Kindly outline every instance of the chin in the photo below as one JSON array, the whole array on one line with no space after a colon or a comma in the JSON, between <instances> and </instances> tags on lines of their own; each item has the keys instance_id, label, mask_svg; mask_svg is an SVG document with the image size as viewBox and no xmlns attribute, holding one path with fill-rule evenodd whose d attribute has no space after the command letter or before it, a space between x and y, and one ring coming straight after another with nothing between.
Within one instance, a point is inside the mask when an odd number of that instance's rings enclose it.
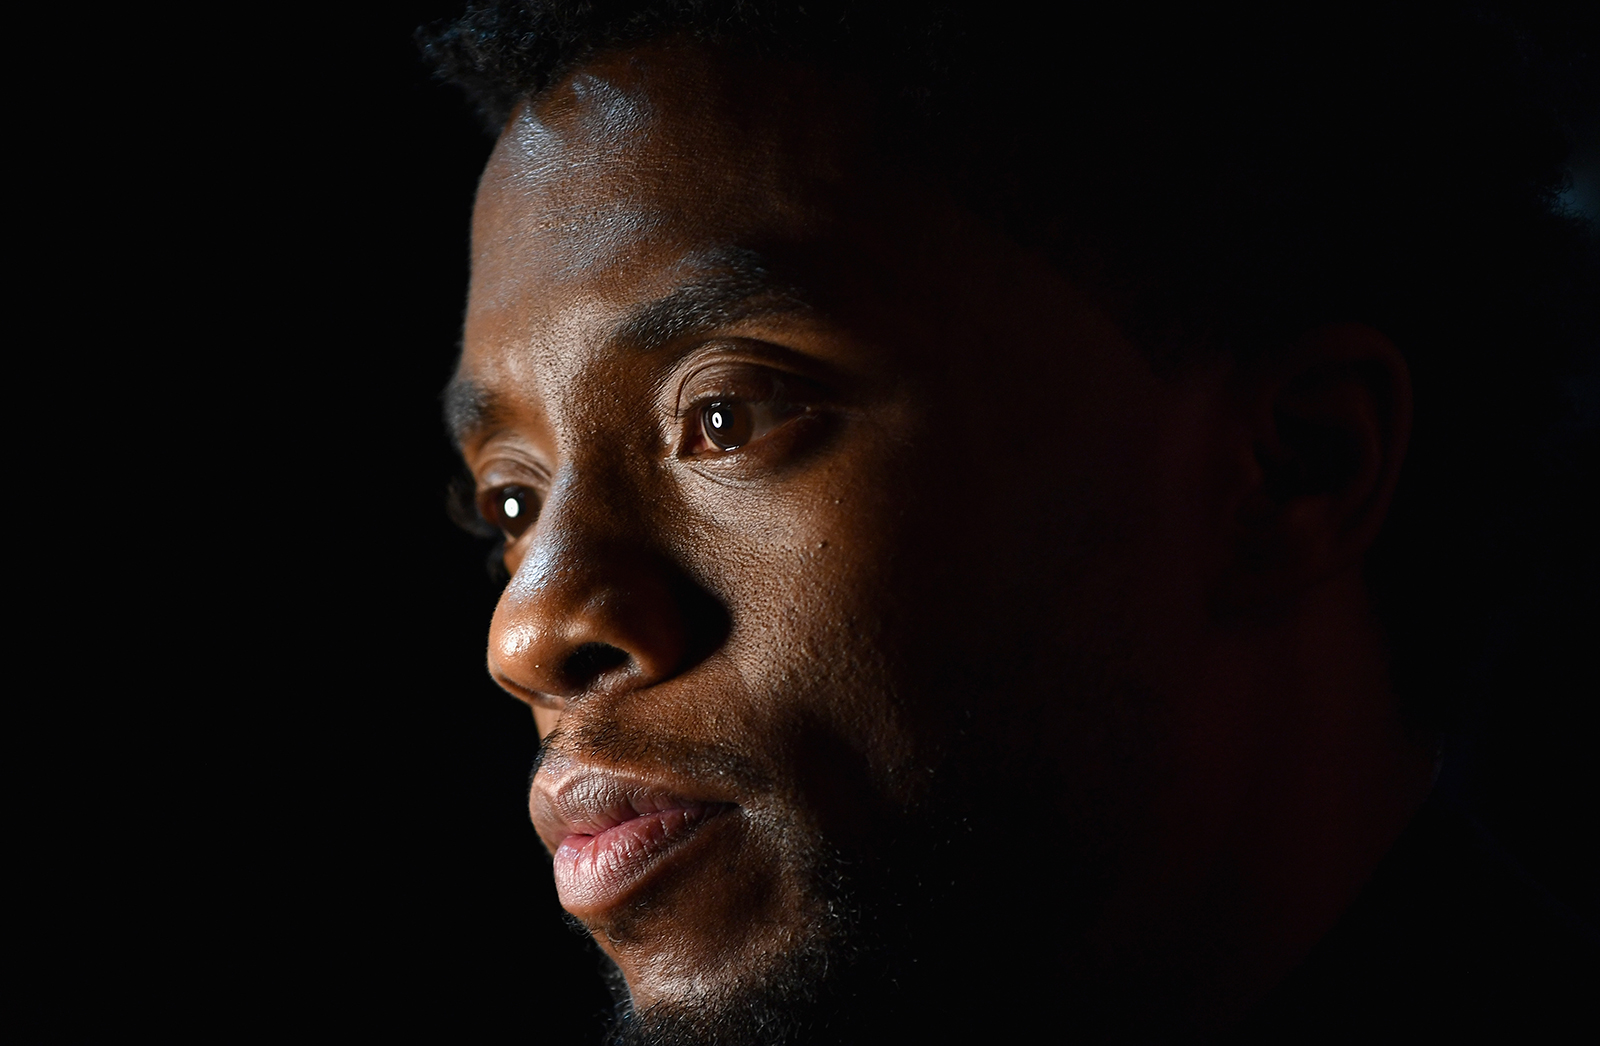
<instances>
[{"instance_id":1,"label":"chin","mask_svg":"<svg viewBox=\"0 0 1600 1046\"><path fill-rule=\"evenodd\" d=\"M848 939L856 902L841 895L840 859L828 856L826 848L815 839L797 839L798 831L737 807L710 818L650 862L646 875L604 907L568 906L614 965L613 990L624 988L618 1004L637 1021L646 1016L695 1025L764 992L764 984L797 985L837 960Z\"/></svg>"},{"instance_id":2,"label":"chin","mask_svg":"<svg viewBox=\"0 0 1600 1046\"><path fill-rule=\"evenodd\" d=\"M994 961L1015 929L973 901L973 867L992 864L990 850L952 831L950 818L910 818L882 832L895 841L889 853L843 852L814 837L784 848L796 831L751 834L750 859L721 878L709 866L690 870L659 893L643 896L626 921L591 931L615 965L608 975L618 1014L608 1042L617 1046L779 1046L790 1043L917 1041L936 1038L941 1027L986 1009L984 997L1015 977L1008 964Z\"/></svg>"},{"instance_id":3,"label":"chin","mask_svg":"<svg viewBox=\"0 0 1600 1046\"><path fill-rule=\"evenodd\" d=\"M607 981L616 1004L617 1017L606 1041L614 1046L709 1046L779 1046L790 1043L811 1043L849 1038L844 1029L834 1027L853 996L854 948L848 936L825 930L817 934L794 934L789 950L767 954L759 965L699 972L676 979L677 990L645 1005L617 967L608 971Z\"/></svg>"}]
</instances>

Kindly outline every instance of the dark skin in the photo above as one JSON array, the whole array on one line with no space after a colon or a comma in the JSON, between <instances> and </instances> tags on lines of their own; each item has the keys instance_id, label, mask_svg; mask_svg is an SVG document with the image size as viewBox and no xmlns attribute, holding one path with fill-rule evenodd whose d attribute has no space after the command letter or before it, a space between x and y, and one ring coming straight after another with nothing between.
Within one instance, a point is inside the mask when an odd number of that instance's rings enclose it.
<instances>
[{"instance_id":1,"label":"dark skin","mask_svg":"<svg viewBox=\"0 0 1600 1046\"><path fill-rule=\"evenodd\" d=\"M1262 364L1214 358L1162 375L1082 289L963 210L936 180L879 155L861 90L802 68L752 63L686 45L653 45L593 61L515 114L485 171L475 214L473 278L456 393L462 450L487 512L507 530L510 580L492 620L488 660L493 678L531 706L548 749L532 788L535 823L554 852L569 834L561 797L591 778L631 782L716 814L605 891L561 879L563 901L621 970L637 1010L715 999L753 981L820 923L806 856L820 846L867 856L884 849L928 797L954 795L990 853L962 896L999 925L1028 925L1051 943L1044 980L1143 985L1180 1026L1215 1029L1248 1011L1333 923L1429 790L1434 762L1401 728L1360 570L1403 459L1411 404L1404 360L1382 334L1353 324L1311 331Z\"/></svg>"}]
</instances>

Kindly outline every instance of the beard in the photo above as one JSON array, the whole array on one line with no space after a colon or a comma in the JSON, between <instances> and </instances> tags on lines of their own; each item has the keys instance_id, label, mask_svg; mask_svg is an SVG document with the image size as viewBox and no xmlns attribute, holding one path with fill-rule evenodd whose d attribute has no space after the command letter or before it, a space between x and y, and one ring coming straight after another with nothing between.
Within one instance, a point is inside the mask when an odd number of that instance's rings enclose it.
<instances>
[{"instance_id":1,"label":"beard","mask_svg":"<svg viewBox=\"0 0 1600 1046\"><path fill-rule=\"evenodd\" d=\"M617 1005L616 1020L605 1041L610 1046L756 1046L762 1044L818 1043L851 1041L840 1033L840 1019L859 1007L851 1006L850 969L860 965L852 961L860 947L846 938L834 937L824 943L812 938L801 950L786 954L763 977L718 996L701 998L688 1005L657 1004L640 1012L632 1008L625 982L614 966L608 970L607 981Z\"/></svg>"},{"instance_id":2,"label":"beard","mask_svg":"<svg viewBox=\"0 0 1600 1046\"><path fill-rule=\"evenodd\" d=\"M1003 896L995 896L996 863L1008 864L1010 846L993 838L992 812L986 825L955 799L976 794L955 776L898 827L887 853L866 857L811 843L802 857L816 915L796 938L801 943L732 988L692 1000L635 1010L621 972L608 964L607 977L616 1012L606 1046L784 1046L933 1040L954 1035L993 1035L998 1025L1012 1030L1049 1026L1059 1038L1063 1019L1091 1041L1106 1024L1106 1002L1094 990L1062 983L1058 960L1064 957L1107 886L1103 866L1080 849L1064 850L1060 838L1028 845L1033 859L1020 874L1008 869Z\"/></svg>"},{"instance_id":3,"label":"beard","mask_svg":"<svg viewBox=\"0 0 1600 1046\"><path fill-rule=\"evenodd\" d=\"M899 910L873 902L858 865L834 854L811 864L813 912L819 913L797 938L803 943L777 957L758 974L730 988L683 1003L659 1003L641 1011L633 1008L624 978L613 965L606 974L616 1008L616 1020L606 1039L607 1046L743 1046L881 1041L886 1025L904 1031L902 1021L886 1020L909 983L904 973L915 964L909 950L890 947L885 915Z\"/></svg>"},{"instance_id":4,"label":"beard","mask_svg":"<svg viewBox=\"0 0 1600 1046\"><path fill-rule=\"evenodd\" d=\"M943 1037L1045 1034L1088 1041L1118 1039L1152 1009L1146 985L1097 969L1084 941L1118 879L1122 803L1151 779L1139 754L1149 751L1147 697L1137 690L1117 691L1087 668L1078 687L1069 686L1059 656L1040 666L1062 690L1110 697L1028 705L995 699L986 722L952 729L917 799L882 818L870 840L846 843L796 832L774 847L787 854L807 896L809 916L789 938L795 944L717 990L636 1010L621 972L607 964L615 1015L607 1046L739 1046L937 1040ZM760 792L762 781L732 753L698 754L675 751L674 764L754 782L749 791ZM848 781L849 745L814 744L803 767ZM1030 659L1018 656L1005 687L990 680L990 693L1047 691L1024 677ZM590 732L576 741L624 760L638 756L621 738Z\"/></svg>"}]
</instances>

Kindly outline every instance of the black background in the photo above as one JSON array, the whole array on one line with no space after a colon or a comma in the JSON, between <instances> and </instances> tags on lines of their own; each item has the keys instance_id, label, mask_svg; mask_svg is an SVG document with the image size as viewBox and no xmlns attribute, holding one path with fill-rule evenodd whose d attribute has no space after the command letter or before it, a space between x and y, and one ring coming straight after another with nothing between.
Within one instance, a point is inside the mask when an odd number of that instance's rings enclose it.
<instances>
[{"instance_id":1,"label":"black background","mask_svg":"<svg viewBox=\"0 0 1600 1046\"><path fill-rule=\"evenodd\" d=\"M351 1031L466 1040L596 1040L610 1001L599 980L598 951L562 920L543 849L527 820L527 776L537 740L529 712L490 683L483 666L486 626L498 592L483 566L487 545L460 532L444 514L444 491L459 465L440 422L439 395L455 364L467 276L467 235L474 188L492 142L456 91L432 81L411 38L417 26L457 12L452 3L398 3L315 13L303 35L288 37L272 81L252 89L261 122L272 129L257 183L281 189L251 272L262 274L266 313L263 386L248 397L265 440L251 455L275 474L266 486L287 502L267 509L285 539L262 556L272 578L265 629L279 644L262 710L272 744L248 743L259 772L245 775L246 808L260 814L263 848L245 832L242 875L260 889L260 906L243 914L261 948L239 964L261 983L241 986L235 998L264 1008L267 1023L325 1022ZM254 856L276 872L263 884ZM226 933L216 943L225 957L234 944Z\"/></svg>"},{"instance_id":2,"label":"black background","mask_svg":"<svg viewBox=\"0 0 1600 1046\"><path fill-rule=\"evenodd\" d=\"M36 1039L71 1039L92 1025L233 1037L328 1032L468 1040L592 1041L607 1005L593 948L561 920L544 854L526 818L526 774L537 741L527 709L492 686L483 670L484 636L496 594L483 566L484 547L446 520L443 491L457 464L439 420L439 393L454 366L467 274L467 233L473 190L491 144L456 91L432 82L411 37L417 25L454 13L454 2L402 2L274 9L257 22L174 16L151 34L64 121L61 174L36 173L74 219L72 241L36 256L72 272L50 308L41 370L61 389L90 388L30 427L46 509L37 546L34 626L50 666L20 737L26 889L19 902L38 992ZM1446 778L1536 875L1593 922L1600 913L1594 856L1594 551L1552 582L1536 624ZM73 287L112 287L87 306Z\"/></svg>"}]
</instances>

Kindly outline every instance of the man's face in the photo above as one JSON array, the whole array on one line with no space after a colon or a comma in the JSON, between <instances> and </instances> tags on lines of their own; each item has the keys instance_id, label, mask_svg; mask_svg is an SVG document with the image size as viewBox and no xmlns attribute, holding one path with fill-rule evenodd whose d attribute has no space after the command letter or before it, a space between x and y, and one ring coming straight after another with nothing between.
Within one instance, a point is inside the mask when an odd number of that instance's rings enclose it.
<instances>
[{"instance_id":1,"label":"man's face","mask_svg":"<svg viewBox=\"0 0 1600 1046\"><path fill-rule=\"evenodd\" d=\"M451 403L485 514L507 532L508 583L492 621L487 662L495 679L532 706L546 745L530 795L534 822L553 855L558 894L624 974L635 1007L667 1011L733 995L843 930L834 888L852 870L905 861L908 840L946 840L963 853L965 903L998 923L1092 924L1127 875L1160 848L1145 826L1173 817L1154 760L1203 592L1193 518L1208 509L1182 478L1198 473L1188 434L1205 424L1205 397L1155 379L1144 357L1072 286L874 150L872 114L845 89L807 72L667 47L593 62L515 115L494 151L478 195L465 349Z\"/></svg>"}]
</instances>

